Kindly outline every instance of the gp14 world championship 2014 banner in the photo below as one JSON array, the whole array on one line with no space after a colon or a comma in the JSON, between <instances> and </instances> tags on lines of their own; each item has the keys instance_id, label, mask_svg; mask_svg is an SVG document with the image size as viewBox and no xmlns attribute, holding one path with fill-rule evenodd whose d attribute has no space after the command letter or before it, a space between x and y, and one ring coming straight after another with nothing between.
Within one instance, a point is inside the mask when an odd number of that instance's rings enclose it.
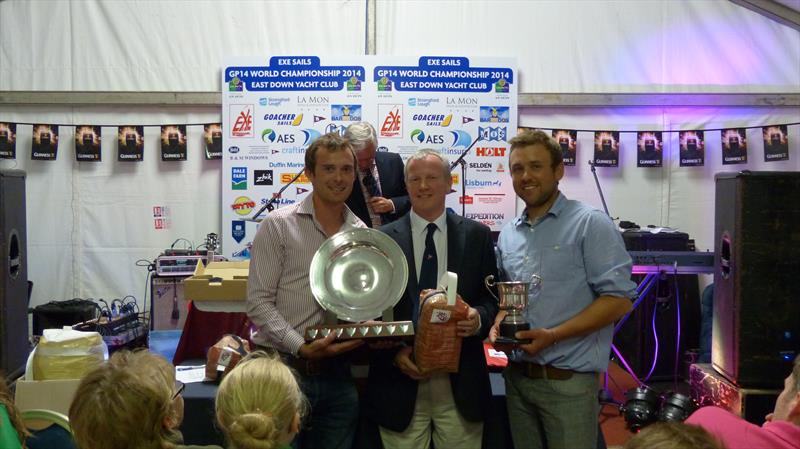
<instances>
[{"instance_id":1,"label":"gp14 world championship 2014 banner","mask_svg":"<svg viewBox=\"0 0 800 449\"><path fill-rule=\"evenodd\" d=\"M248 219L304 168L304 151L315 138L330 132L343 133L347 126L358 121L366 121L373 125L378 135L378 151L396 152L405 160L418 149L431 148L440 151L452 163L477 139L476 143L465 157L464 175L460 166L452 170L453 192L447 197L447 205L460 215L463 205L466 216L498 230L515 214L515 198L508 167L508 142L517 128L517 77L514 58L481 58L428 56L416 57L361 56L345 57L295 56L273 56L231 59L226 61L222 83L223 146L222 206L223 254L231 258L248 258L257 223ZM302 200L312 189L309 179L302 175L273 202L278 208Z\"/></svg>"}]
</instances>

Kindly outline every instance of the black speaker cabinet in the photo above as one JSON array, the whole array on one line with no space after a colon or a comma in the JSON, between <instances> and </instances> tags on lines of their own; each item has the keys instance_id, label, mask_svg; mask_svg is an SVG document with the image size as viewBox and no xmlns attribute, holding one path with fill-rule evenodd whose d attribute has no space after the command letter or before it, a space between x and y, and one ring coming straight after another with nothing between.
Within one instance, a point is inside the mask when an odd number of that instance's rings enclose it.
<instances>
[{"instance_id":1,"label":"black speaker cabinet","mask_svg":"<svg viewBox=\"0 0 800 449\"><path fill-rule=\"evenodd\" d=\"M712 364L719 372L741 387L782 388L784 379L791 371L792 363L800 348L800 209L800 172L756 172L744 171L737 173L720 173L715 176L716 186L714 304L712 347Z\"/></svg>"},{"instance_id":2,"label":"black speaker cabinet","mask_svg":"<svg viewBox=\"0 0 800 449\"><path fill-rule=\"evenodd\" d=\"M25 203L25 172L17 170L0 170L0 369L10 378L22 373L29 351L28 332L28 290Z\"/></svg>"}]
</instances>

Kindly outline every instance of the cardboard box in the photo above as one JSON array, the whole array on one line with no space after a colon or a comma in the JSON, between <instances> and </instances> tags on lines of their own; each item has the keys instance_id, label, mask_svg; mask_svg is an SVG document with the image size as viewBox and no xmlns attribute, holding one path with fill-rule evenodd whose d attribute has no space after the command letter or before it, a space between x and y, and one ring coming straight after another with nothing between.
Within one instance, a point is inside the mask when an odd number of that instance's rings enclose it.
<instances>
[{"instance_id":1,"label":"cardboard box","mask_svg":"<svg viewBox=\"0 0 800 449\"><path fill-rule=\"evenodd\" d=\"M67 415L70 406L81 379L50 380L37 381L20 379L16 381L15 402L16 407L21 411L33 409L44 409L58 412Z\"/></svg>"},{"instance_id":2,"label":"cardboard box","mask_svg":"<svg viewBox=\"0 0 800 449\"><path fill-rule=\"evenodd\" d=\"M198 262L194 275L184 280L184 291L186 299L194 301L245 301L247 297L247 283L249 272L249 261L238 261L236 262L212 262L205 266L202 262Z\"/></svg>"}]
</instances>

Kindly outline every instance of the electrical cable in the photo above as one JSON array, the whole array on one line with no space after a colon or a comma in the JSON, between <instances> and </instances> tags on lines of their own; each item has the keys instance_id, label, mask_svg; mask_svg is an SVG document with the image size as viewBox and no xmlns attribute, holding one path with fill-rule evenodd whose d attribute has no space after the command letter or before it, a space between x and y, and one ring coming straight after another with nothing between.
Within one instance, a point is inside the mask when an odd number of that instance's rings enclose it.
<instances>
[{"instance_id":1,"label":"electrical cable","mask_svg":"<svg viewBox=\"0 0 800 449\"><path fill-rule=\"evenodd\" d=\"M675 360L673 382L673 387L674 391L677 391L678 367L681 339L681 316L680 295L677 280L677 261L674 265L674 272L673 277L676 302L676 315L677 319L676 323L677 327L676 332L676 341Z\"/></svg>"},{"instance_id":2,"label":"electrical cable","mask_svg":"<svg viewBox=\"0 0 800 449\"><path fill-rule=\"evenodd\" d=\"M658 303L654 302L652 318L652 329L654 338L655 346L652 364L650 370L645 378L642 382L648 382L653 373L657 363L659 348L659 340L656 327L656 316Z\"/></svg>"}]
</instances>

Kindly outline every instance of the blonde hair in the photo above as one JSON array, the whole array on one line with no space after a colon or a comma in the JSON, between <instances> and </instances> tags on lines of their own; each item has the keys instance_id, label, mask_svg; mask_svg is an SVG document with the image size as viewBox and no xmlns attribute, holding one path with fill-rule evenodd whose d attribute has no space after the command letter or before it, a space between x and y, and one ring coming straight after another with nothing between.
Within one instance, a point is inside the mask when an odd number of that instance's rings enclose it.
<instances>
[{"instance_id":1,"label":"blonde hair","mask_svg":"<svg viewBox=\"0 0 800 449\"><path fill-rule=\"evenodd\" d=\"M723 445L707 431L699 426L676 422L659 422L646 427L632 438L624 445L624 449L724 449Z\"/></svg>"},{"instance_id":2,"label":"blonde hair","mask_svg":"<svg viewBox=\"0 0 800 449\"><path fill-rule=\"evenodd\" d=\"M162 449L174 446L168 440L171 430L164 426L165 420L177 414L173 402L175 374L173 365L161 356L142 350L137 352L121 351L116 353L105 363L88 373L81 381L69 410L70 425L77 444L83 449Z\"/></svg>"},{"instance_id":3,"label":"blonde hair","mask_svg":"<svg viewBox=\"0 0 800 449\"><path fill-rule=\"evenodd\" d=\"M13 399L5 381L5 378L2 372L0 372L0 405L4 407L8 415L9 420L17 435L22 447L26 448L25 441L30 434L26 427L25 427L19 412L15 407ZM2 422L0 422L0 426L2 426Z\"/></svg>"},{"instance_id":4,"label":"blonde hair","mask_svg":"<svg viewBox=\"0 0 800 449\"><path fill-rule=\"evenodd\" d=\"M281 447L284 443L279 440L284 432L288 431L296 414L303 414L306 406L305 400L293 372L276 357L261 351L257 351L247 356L230 372L224 377L217 392L216 401L216 416L234 449L271 449Z\"/></svg>"}]
</instances>

